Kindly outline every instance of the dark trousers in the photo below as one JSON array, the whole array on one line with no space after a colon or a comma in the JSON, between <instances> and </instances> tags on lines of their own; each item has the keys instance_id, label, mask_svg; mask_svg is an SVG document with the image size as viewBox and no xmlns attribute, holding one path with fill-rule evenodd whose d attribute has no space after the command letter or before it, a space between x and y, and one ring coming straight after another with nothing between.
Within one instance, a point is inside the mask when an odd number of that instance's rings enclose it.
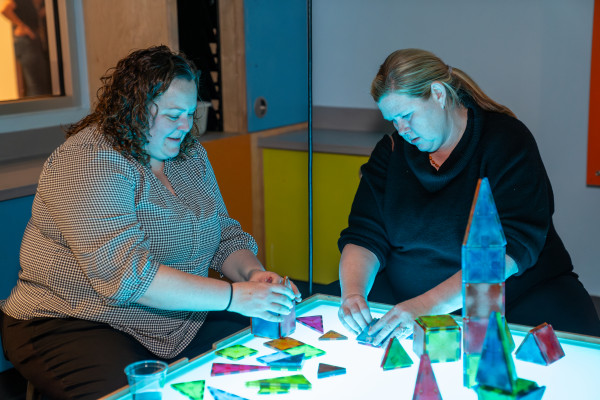
<instances>
[{"instance_id":1,"label":"dark trousers","mask_svg":"<svg viewBox=\"0 0 600 400\"><path fill-rule=\"evenodd\" d=\"M106 324L74 319L38 318L24 321L15 319L7 315L3 315L2 328L2 342L6 357L24 377L28 380L46 397L52 399L96 399L124 386L127 382L124 372L125 366L133 362L148 359L161 359L149 351L130 335L114 329ZM204 324L195 338L176 358L163 360L170 363L183 357L192 358L211 349L213 343L248 326L249 319L238 314L223 312L210 312Z\"/></svg>"}]
</instances>

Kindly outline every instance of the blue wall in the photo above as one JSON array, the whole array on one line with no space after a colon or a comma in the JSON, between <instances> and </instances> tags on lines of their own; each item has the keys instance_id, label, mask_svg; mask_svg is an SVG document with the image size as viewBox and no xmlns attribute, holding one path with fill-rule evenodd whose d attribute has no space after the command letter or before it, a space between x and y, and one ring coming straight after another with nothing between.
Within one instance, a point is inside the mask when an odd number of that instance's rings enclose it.
<instances>
[{"instance_id":1,"label":"blue wall","mask_svg":"<svg viewBox=\"0 0 600 400\"><path fill-rule=\"evenodd\" d=\"M19 270L19 252L21 240L27 223L31 216L31 209L34 195L23 197L0 202L0 223L2 227L0 231L0 299L6 299L16 282ZM0 353L0 371L4 371L12 366Z\"/></svg>"},{"instance_id":2,"label":"blue wall","mask_svg":"<svg viewBox=\"0 0 600 400\"><path fill-rule=\"evenodd\" d=\"M246 79L248 118L248 131L252 132L308 121L308 72L307 9L305 0L244 0L244 22L246 45ZM254 110L254 103L261 96L267 101L267 113L262 117L258 117Z\"/></svg>"}]
</instances>

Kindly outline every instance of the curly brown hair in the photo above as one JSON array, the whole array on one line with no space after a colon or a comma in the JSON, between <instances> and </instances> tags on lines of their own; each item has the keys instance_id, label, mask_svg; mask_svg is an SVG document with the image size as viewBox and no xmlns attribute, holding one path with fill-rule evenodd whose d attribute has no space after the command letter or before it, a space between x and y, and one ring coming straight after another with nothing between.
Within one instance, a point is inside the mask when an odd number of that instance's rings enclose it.
<instances>
[{"instance_id":1,"label":"curly brown hair","mask_svg":"<svg viewBox=\"0 0 600 400\"><path fill-rule=\"evenodd\" d=\"M143 148L148 142L146 135L149 129L150 121L156 116L151 111L151 106L157 98L167 90L174 79L181 78L194 82L197 90L199 86L199 73L193 63L184 54L171 51L167 46L162 45L134 51L126 57L122 59L101 78L102 85L97 94L98 101L92 113L68 128L66 134L67 138L92 125L97 125L102 134L110 140L114 148L126 156L131 156L145 165L149 165L149 157ZM192 146L198 139L198 126L194 123L190 132L184 137L178 157L186 158Z\"/></svg>"}]
</instances>

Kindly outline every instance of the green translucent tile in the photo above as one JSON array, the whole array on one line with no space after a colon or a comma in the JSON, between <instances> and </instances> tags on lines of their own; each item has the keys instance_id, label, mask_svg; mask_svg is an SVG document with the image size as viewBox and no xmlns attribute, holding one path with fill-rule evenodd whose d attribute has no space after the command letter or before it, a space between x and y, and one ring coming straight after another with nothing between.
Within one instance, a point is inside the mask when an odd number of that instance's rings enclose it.
<instances>
[{"instance_id":1,"label":"green translucent tile","mask_svg":"<svg viewBox=\"0 0 600 400\"><path fill-rule=\"evenodd\" d=\"M330 330L318 338L320 340L348 340L347 336L341 334L332 330Z\"/></svg>"},{"instance_id":2,"label":"green translucent tile","mask_svg":"<svg viewBox=\"0 0 600 400\"><path fill-rule=\"evenodd\" d=\"M304 343L295 339L288 337L282 337L284 338L275 339L264 343L264 345L281 351L285 350L302 345L304 345Z\"/></svg>"},{"instance_id":3,"label":"green translucent tile","mask_svg":"<svg viewBox=\"0 0 600 400\"><path fill-rule=\"evenodd\" d=\"M311 389L312 385L303 375L299 374L298 375L286 376L274 378L264 379L246 382L246 387L257 387L261 389L265 388L290 389L297 389L304 390Z\"/></svg>"},{"instance_id":4,"label":"green translucent tile","mask_svg":"<svg viewBox=\"0 0 600 400\"><path fill-rule=\"evenodd\" d=\"M303 344L303 345L291 348L284 350L285 353L292 355L304 354L304 358L307 359L314 357L320 356L326 354L326 352L311 345Z\"/></svg>"},{"instance_id":5,"label":"green translucent tile","mask_svg":"<svg viewBox=\"0 0 600 400\"><path fill-rule=\"evenodd\" d=\"M381 366L384 370L388 370L407 367L413 364L413 361L404 349L396 337L393 337L388 343L387 347L382 360Z\"/></svg>"},{"instance_id":6,"label":"green translucent tile","mask_svg":"<svg viewBox=\"0 0 600 400\"><path fill-rule=\"evenodd\" d=\"M461 356L461 332L460 328L454 319L450 315L423 316L418 317L415 321L414 331L413 350L420 357L423 353L428 353L431 362L447 362L460 360Z\"/></svg>"},{"instance_id":7,"label":"green translucent tile","mask_svg":"<svg viewBox=\"0 0 600 400\"><path fill-rule=\"evenodd\" d=\"M232 360L239 360L252 355L256 354L258 351L254 349L238 344L239 345L233 345L229 347L221 349L216 351L215 354Z\"/></svg>"},{"instance_id":8,"label":"green translucent tile","mask_svg":"<svg viewBox=\"0 0 600 400\"><path fill-rule=\"evenodd\" d=\"M186 396L192 400L203 400L204 396L205 380L194 381L186 382L171 384L171 387Z\"/></svg>"},{"instance_id":9,"label":"green translucent tile","mask_svg":"<svg viewBox=\"0 0 600 400\"><path fill-rule=\"evenodd\" d=\"M505 342L507 346L508 351L511 352L515 349L516 346L509 327L508 323L504 317L503 316L504 324L504 336Z\"/></svg>"},{"instance_id":10,"label":"green translucent tile","mask_svg":"<svg viewBox=\"0 0 600 400\"><path fill-rule=\"evenodd\" d=\"M257 393L262 395L283 394L288 394L290 390L288 389L279 388L275 387L261 387Z\"/></svg>"},{"instance_id":11,"label":"green translucent tile","mask_svg":"<svg viewBox=\"0 0 600 400\"><path fill-rule=\"evenodd\" d=\"M426 349L432 360L432 362L447 362L460 360L461 356L461 336L460 331L441 330L436 332L430 332L426 337Z\"/></svg>"},{"instance_id":12,"label":"green translucent tile","mask_svg":"<svg viewBox=\"0 0 600 400\"><path fill-rule=\"evenodd\" d=\"M545 390L545 386L538 386L535 382L523 379L517 379L514 386L514 390L511 392L501 390L496 388L480 385L475 388L479 400L541 400Z\"/></svg>"},{"instance_id":13,"label":"green translucent tile","mask_svg":"<svg viewBox=\"0 0 600 400\"><path fill-rule=\"evenodd\" d=\"M423 316L418 317L416 321L421 325L432 331L436 330L456 329L460 327L456 322L451 316L447 314L443 314L443 315Z\"/></svg>"},{"instance_id":14,"label":"green translucent tile","mask_svg":"<svg viewBox=\"0 0 600 400\"><path fill-rule=\"evenodd\" d=\"M463 385L468 388L471 388L477 385L476 377L477 373L478 365L481 358L481 354L471 354L465 353L463 359Z\"/></svg>"}]
</instances>

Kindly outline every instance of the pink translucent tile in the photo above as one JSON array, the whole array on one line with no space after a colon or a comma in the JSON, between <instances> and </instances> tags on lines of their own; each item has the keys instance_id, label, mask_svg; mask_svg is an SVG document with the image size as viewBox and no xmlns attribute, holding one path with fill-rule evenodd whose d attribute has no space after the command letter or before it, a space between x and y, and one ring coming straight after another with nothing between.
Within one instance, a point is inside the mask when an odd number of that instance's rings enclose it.
<instances>
[{"instance_id":1,"label":"pink translucent tile","mask_svg":"<svg viewBox=\"0 0 600 400\"><path fill-rule=\"evenodd\" d=\"M211 370L211 376L217 376L233 374L249 372L263 370L268 370L271 368L269 366L257 365L233 364L225 363L213 363Z\"/></svg>"},{"instance_id":2,"label":"pink translucent tile","mask_svg":"<svg viewBox=\"0 0 600 400\"><path fill-rule=\"evenodd\" d=\"M464 351L467 353L481 353L488 323L488 318L472 318L468 317L463 319L463 341Z\"/></svg>"},{"instance_id":3,"label":"pink translucent tile","mask_svg":"<svg viewBox=\"0 0 600 400\"><path fill-rule=\"evenodd\" d=\"M503 281L502 283L464 283L464 304L463 317L470 317L483 318L487 319L492 311L497 311L504 315L505 305L505 285Z\"/></svg>"},{"instance_id":4,"label":"pink translucent tile","mask_svg":"<svg viewBox=\"0 0 600 400\"><path fill-rule=\"evenodd\" d=\"M426 353L421 355L415 388L413 395L413 400L442 400L442 398L431 365L428 354Z\"/></svg>"}]
</instances>

